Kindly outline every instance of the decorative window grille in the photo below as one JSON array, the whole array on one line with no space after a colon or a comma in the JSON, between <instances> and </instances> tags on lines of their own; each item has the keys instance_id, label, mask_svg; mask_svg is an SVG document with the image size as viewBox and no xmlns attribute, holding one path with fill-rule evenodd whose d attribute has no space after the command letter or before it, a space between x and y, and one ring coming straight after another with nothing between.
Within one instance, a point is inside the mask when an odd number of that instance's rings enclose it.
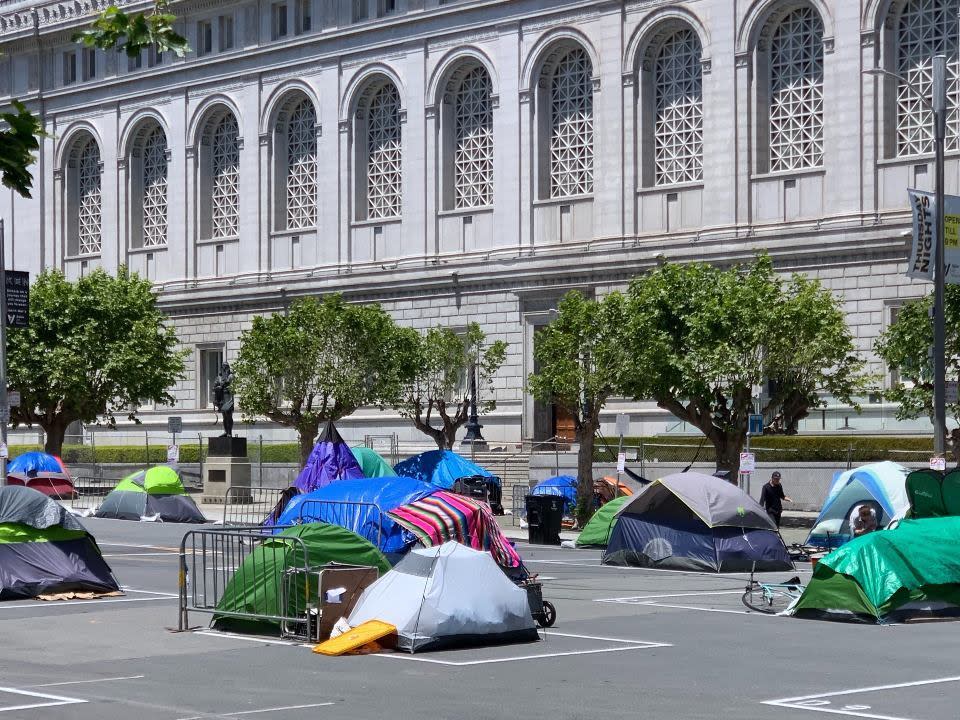
<instances>
[{"instance_id":1,"label":"decorative window grille","mask_svg":"<svg viewBox=\"0 0 960 720\"><path fill-rule=\"evenodd\" d=\"M303 100L290 114L287 126L286 206L286 225L288 229L298 229L316 226L317 163L316 115L313 105L309 100Z\"/></svg>"},{"instance_id":2,"label":"decorative window grille","mask_svg":"<svg viewBox=\"0 0 960 720\"><path fill-rule=\"evenodd\" d=\"M593 188L593 114L592 69L590 60L585 50L578 48L570 51L558 62L550 82L551 132L550 143L550 195L554 198L592 193Z\"/></svg>"},{"instance_id":3,"label":"decorative window grille","mask_svg":"<svg viewBox=\"0 0 960 720\"><path fill-rule=\"evenodd\" d=\"M958 52L958 15L960 0L911 0L904 7L900 17L897 35L897 72L906 82L900 81L897 90L897 154L901 156L933 153L933 130L932 113L927 106L932 94L932 57L944 53L947 57L947 111L946 144L947 150L957 150L960 146L960 94Z\"/></svg>"},{"instance_id":4,"label":"decorative window grille","mask_svg":"<svg viewBox=\"0 0 960 720\"><path fill-rule=\"evenodd\" d=\"M78 178L78 225L79 253L83 255L100 253L101 249L101 229L102 209L101 186L101 170L99 149L95 142L91 141L80 151L77 163Z\"/></svg>"},{"instance_id":5,"label":"decorative window grille","mask_svg":"<svg viewBox=\"0 0 960 720\"><path fill-rule=\"evenodd\" d=\"M239 236L239 133L237 121L232 114L227 114L212 131L212 195L211 199L213 238L226 238Z\"/></svg>"},{"instance_id":6,"label":"decorative window grille","mask_svg":"<svg viewBox=\"0 0 960 720\"><path fill-rule=\"evenodd\" d=\"M771 44L770 73L770 171L787 171L821 166L823 153L823 24L818 14L811 8L800 8L789 13L779 24L774 33Z\"/></svg>"},{"instance_id":7,"label":"decorative window grille","mask_svg":"<svg viewBox=\"0 0 960 720\"><path fill-rule=\"evenodd\" d=\"M388 83L378 90L370 101L367 132L368 148L367 171L367 214L369 219L398 217L401 211L402 177L400 102L399 93L394 85Z\"/></svg>"},{"instance_id":8,"label":"decorative window grille","mask_svg":"<svg viewBox=\"0 0 960 720\"><path fill-rule=\"evenodd\" d=\"M492 82L485 68L479 67L469 72L463 79L455 96L455 146L454 169L455 208L469 208L489 205L492 201L493 145L492 121Z\"/></svg>"},{"instance_id":9,"label":"decorative window grille","mask_svg":"<svg viewBox=\"0 0 960 720\"><path fill-rule=\"evenodd\" d=\"M149 247L166 245L167 239L168 217L168 182L167 145L164 133L159 129L155 129L146 139L143 146L142 177L143 196L142 201L143 245Z\"/></svg>"},{"instance_id":10,"label":"decorative window grille","mask_svg":"<svg viewBox=\"0 0 960 720\"><path fill-rule=\"evenodd\" d=\"M656 118L654 127L656 184L661 185L700 181L702 177L702 152L703 134L701 46L696 33L688 28L676 32L668 38L657 54L654 69L655 103Z\"/></svg>"}]
</instances>

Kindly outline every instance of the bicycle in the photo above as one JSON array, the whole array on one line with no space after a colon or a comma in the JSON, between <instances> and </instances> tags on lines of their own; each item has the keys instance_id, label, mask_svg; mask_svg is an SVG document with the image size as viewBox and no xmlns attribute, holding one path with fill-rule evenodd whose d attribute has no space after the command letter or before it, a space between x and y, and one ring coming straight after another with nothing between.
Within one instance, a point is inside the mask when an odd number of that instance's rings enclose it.
<instances>
[{"instance_id":1,"label":"bicycle","mask_svg":"<svg viewBox=\"0 0 960 720\"><path fill-rule=\"evenodd\" d=\"M753 571L751 571L750 580L741 599L744 605L749 609L766 614L777 614L783 611L801 595L804 588L797 575L784 583L764 583L755 580Z\"/></svg>"}]
</instances>

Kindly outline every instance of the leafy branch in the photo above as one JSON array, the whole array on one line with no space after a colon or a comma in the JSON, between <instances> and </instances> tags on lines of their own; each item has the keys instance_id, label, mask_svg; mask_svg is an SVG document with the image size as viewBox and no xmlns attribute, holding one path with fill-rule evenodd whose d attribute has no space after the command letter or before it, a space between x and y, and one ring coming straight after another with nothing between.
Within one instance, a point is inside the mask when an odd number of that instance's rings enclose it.
<instances>
[{"instance_id":1,"label":"leafy branch","mask_svg":"<svg viewBox=\"0 0 960 720\"><path fill-rule=\"evenodd\" d=\"M127 14L115 5L111 5L102 12L89 28L74 34L73 41L88 47L106 50L122 50L129 58L137 57L145 49L154 47L160 52L172 52L182 58L190 48L185 38L174 30L173 24L176 20L176 16L168 11L168 0L155 0L154 9L148 13Z\"/></svg>"}]
</instances>

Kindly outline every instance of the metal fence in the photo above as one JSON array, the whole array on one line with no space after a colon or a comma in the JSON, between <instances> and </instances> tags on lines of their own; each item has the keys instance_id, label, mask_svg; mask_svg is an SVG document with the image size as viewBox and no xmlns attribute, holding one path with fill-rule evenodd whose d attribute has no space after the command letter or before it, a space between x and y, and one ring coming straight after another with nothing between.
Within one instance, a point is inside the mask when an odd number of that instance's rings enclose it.
<instances>
[{"instance_id":1,"label":"metal fence","mask_svg":"<svg viewBox=\"0 0 960 720\"><path fill-rule=\"evenodd\" d=\"M296 574L306 580L311 567L308 547L299 537L273 535L275 529L230 528L187 531L181 540L179 558L179 581L180 591L178 628L181 632L190 628L190 612L212 616L275 624L288 633L307 635L308 612L317 607L315 588L309 581L290 582L287 575ZM243 598L242 603L231 601L236 595Z\"/></svg>"},{"instance_id":2,"label":"metal fence","mask_svg":"<svg viewBox=\"0 0 960 720\"><path fill-rule=\"evenodd\" d=\"M78 511L94 510L99 507L103 500L113 489L119 480L93 477L82 475L73 478L74 482L75 493L70 502L71 508Z\"/></svg>"},{"instance_id":3,"label":"metal fence","mask_svg":"<svg viewBox=\"0 0 960 720\"><path fill-rule=\"evenodd\" d=\"M511 513L511 524L515 527L519 525L521 519L525 514L526 510L525 505L525 496L530 493L530 488L529 484L515 484L511 486L511 499L510 503Z\"/></svg>"},{"instance_id":4,"label":"metal fence","mask_svg":"<svg viewBox=\"0 0 960 720\"><path fill-rule=\"evenodd\" d=\"M225 526L253 527L263 525L269 515L277 505L285 489L279 488L268 488L230 485L226 491L224 498L224 509L223 522Z\"/></svg>"}]
</instances>

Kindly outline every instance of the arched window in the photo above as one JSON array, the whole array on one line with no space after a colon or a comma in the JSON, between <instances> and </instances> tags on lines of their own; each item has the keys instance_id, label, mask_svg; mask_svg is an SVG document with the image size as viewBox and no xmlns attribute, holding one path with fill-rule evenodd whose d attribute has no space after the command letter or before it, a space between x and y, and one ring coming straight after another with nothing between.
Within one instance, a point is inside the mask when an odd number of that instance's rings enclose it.
<instances>
[{"instance_id":1,"label":"arched window","mask_svg":"<svg viewBox=\"0 0 960 720\"><path fill-rule=\"evenodd\" d=\"M661 45L655 57L653 74L655 118L654 125L654 139L655 183L659 185L701 181L702 177L703 124L701 46L698 36L692 29L684 28L673 32Z\"/></svg>"},{"instance_id":2,"label":"arched window","mask_svg":"<svg viewBox=\"0 0 960 720\"><path fill-rule=\"evenodd\" d=\"M85 133L74 142L67 159L65 199L67 229L66 230L68 253L72 255L92 255L100 253L102 248L102 197L101 193L102 167L98 144L91 135Z\"/></svg>"},{"instance_id":3,"label":"arched window","mask_svg":"<svg viewBox=\"0 0 960 720\"><path fill-rule=\"evenodd\" d=\"M400 104L400 97L396 87L387 81L371 96L366 112L366 218L371 219L394 218L400 216L402 193L402 162Z\"/></svg>"},{"instance_id":4,"label":"arched window","mask_svg":"<svg viewBox=\"0 0 960 720\"><path fill-rule=\"evenodd\" d=\"M309 99L303 98L288 111L283 128L277 127L285 131L284 166L284 220L286 229L299 229L315 227L317 220L317 133L315 108Z\"/></svg>"},{"instance_id":5,"label":"arched window","mask_svg":"<svg viewBox=\"0 0 960 720\"><path fill-rule=\"evenodd\" d=\"M550 137L549 175L550 179L549 195L552 199L593 193L593 103L592 64L584 48L576 47L569 50L557 60L549 79Z\"/></svg>"},{"instance_id":6,"label":"arched window","mask_svg":"<svg viewBox=\"0 0 960 720\"><path fill-rule=\"evenodd\" d=\"M960 0L911 0L903 7L897 26L897 73L904 79L897 86L897 156L933 153L933 133L932 114L926 104L932 94L932 57L944 53L947 57L947 82L948 104L946 137L948 150L956 150L960 145L960 89L958 83L958 18Z\"/></svg>"},{"instance_id":7,"label":"arched window","mask_svg":"<svg viewBox=\"0 0 960 720\"><path fill-rule=\"evenodd\" d=\"M454 159L453 167L454 207L458 209L486 206L492 204L493 174L493 137L492 86L489 74L484 67L478 66L465 74L457 87L454 99Z\"/></svg>"},{"instance_id":8,"label":"arched window","mask_svg":"<svg viewBox=\"0 0 960 720\"><path fill-rule=\"evenodd\" d=\"M167 144L165 134L161 128L155 127L145 138L142 145L141 193L142 221L142 247L153 247L166 245L168 224L168 183Z\"/></svg>"},{"instance_id":9,"label":"arched window","mask_svg":"<svg viewBox=\"0 0 960 720\"><path fill-rule=\"evenodd\" d=\"M236 238L240 233L240 130L232 113L227 113L213 126L210 137L210 226L212 238Z\"/></svg>"},{"instance_id":10,"label":"arched window","mask_svg":"<svg viewBox=\"0 0 960 720\"><path fill-rule=\"evenodd\" d=\"M770 92L769 135L770 171L788 171L822 166L823 153L823 23L817 12L809 7L801 7L787 14L778 24L773 34L770 46L769 84Z\"/></svg>"}]
</instances>

